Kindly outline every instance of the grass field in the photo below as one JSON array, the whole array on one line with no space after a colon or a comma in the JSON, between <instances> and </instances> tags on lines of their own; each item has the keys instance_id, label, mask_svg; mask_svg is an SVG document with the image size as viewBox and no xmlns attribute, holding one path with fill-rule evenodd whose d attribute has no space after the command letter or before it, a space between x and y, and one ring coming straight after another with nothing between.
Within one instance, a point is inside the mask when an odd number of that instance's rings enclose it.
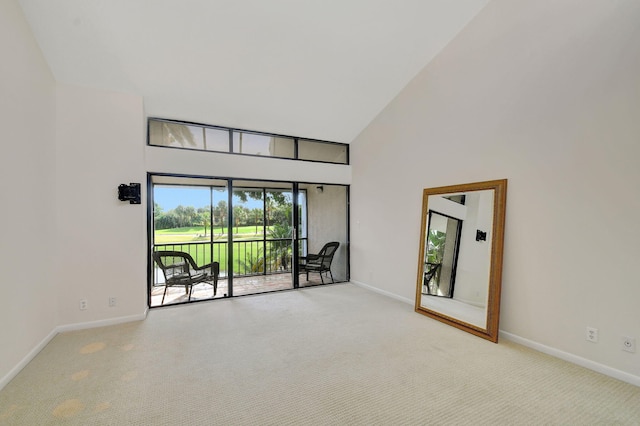
<instances>
[{"instance_id":1,"label":"grass field","mask_svg":"<svg viewBox=\"0 0 640 426\"><path fill-rule=\"evenodd\" d=\"M174 250L187 252L195 259L197 264L202 265L215 261L219 262L221 272L225 272L227 267L228 238L226 233L221 233L219 228L214 229L214 245L210 244L211 230L207 228L207 235L205 236L204 227L190 227L155 231L154 245L163 245L158 250ZM258 259L264 258L263 227L257 227L257 234L255 226L243 226L233 229L233 248L234 270L236 274L249 274L259 272L251 269L257 267ZM267 269L280 267L276 259L268 254L280 252L290 245L285 241L267 241L266 245L267 257ZM260 241L249 241L257 238Z\"/></svg>"},{"instance_id":2,"label":"grass field","mask_svg":"<svg viewBox=\"0 0 640 426\"><path fill-rule=\"evenodd\" d=\"M155 230L154 244L181 243L203 241L210 241L211 229L207 228L206 236L204 227L187 227L183 228L175 228L163 230ZM259 237L262 238L264 230L262 226L242 226L233 228L233 236L234 240L245 240ZM215 227L213 231L215 241L221 240L224 241L227 239L227 228Z\"/></svg>"}]
</instances>

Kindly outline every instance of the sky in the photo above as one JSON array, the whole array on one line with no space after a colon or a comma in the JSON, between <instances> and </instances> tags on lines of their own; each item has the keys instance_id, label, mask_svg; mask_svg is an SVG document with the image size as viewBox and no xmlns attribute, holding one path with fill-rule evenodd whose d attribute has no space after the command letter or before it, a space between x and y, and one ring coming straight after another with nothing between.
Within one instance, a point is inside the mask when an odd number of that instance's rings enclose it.
<instances>
[{"instance_id":1,"label":"sky","mask_svg":"<svg viewBox=\"0 0 640 426\"><path fill-rule=\"evenodd\" d=\"M210 204L210 192L209 188L202 188L179 186L170 186L154 185L154 202L160 205L165 212L175 208L179 205L185 206L192 206L196 208L205 207ZM217 205L219 201L223 200L228 203L228 199L227 190L222 191L214 191L214 196L213 205ZM262 207L262 201L249 198L247 202L242 205L250 209ZM241 202L235 198L234 202Z\"/></svg>"},{"instance_id":2,"label":"sky","mask_svg":"<svg viewBox=\"0 0 640 426\"><path fill-rule=\"evenodd\" d=\"M178 187L162 186L156 185L154 188L154 202L158 204L166 211L173 209L178 205L189 206L194 206L196 209L202 207L208 206L210 203L210 192L208 188L192 188ZM214 199L214 206L219 200ZM226 193L223 195L226 201ZM217 192L214 197L219 194Z\"/></svg>"}]
</instances>

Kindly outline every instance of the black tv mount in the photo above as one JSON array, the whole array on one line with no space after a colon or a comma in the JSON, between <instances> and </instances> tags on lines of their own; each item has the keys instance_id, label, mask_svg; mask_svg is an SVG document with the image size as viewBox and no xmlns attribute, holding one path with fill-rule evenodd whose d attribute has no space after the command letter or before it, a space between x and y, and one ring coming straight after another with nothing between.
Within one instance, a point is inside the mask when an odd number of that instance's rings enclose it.
<instances>
[{"instance_id":1,"label":"black tv mount","mask_svg":"<svg viewBox=\"0 0 640 426\"><path fill-rule=\"evenodd\" d=\"M128 201L132 204L141 204L141 197L140 193L141 183L130 183L129 185L123 184L118 185L118 199L121 201Z\"/></svg>"}]
</instances>

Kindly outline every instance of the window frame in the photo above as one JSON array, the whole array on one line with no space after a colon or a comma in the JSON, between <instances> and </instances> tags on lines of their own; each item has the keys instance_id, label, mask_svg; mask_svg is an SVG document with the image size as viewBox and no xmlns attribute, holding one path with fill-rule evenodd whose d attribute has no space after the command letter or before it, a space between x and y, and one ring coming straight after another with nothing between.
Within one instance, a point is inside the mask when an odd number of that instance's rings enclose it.
<instances>
[{"instance_id":1,"label":"window frame","mask_svg":"<svg viewBox=\"0 0 640 426\"><path fill-rule=\"evenodd\" d=\"M147 117L146 145L155 147L185 150L203 152L209 152L253 157L268 158L329 164L350 165L350 155L349 144L322 140L304 137L299 137L287 135L249 130L208 124L154 117ZM229 143L227 151L186 147L163 145L151 143L151 122L160 122L172 124L177 124L208 129L227 131L229 135ZM234 134L242 133L263 136L278 138L284 138L293 140L294 146L294 153L293 158L273 155L268 156L264 155L234 152L233 148L234 144ZM304 158L299 158L299 151L298 147L299 141L306 143L329 145L344 147L345 151L345 157L344 162L319 160Z\"/></svg>"}]
</instances>

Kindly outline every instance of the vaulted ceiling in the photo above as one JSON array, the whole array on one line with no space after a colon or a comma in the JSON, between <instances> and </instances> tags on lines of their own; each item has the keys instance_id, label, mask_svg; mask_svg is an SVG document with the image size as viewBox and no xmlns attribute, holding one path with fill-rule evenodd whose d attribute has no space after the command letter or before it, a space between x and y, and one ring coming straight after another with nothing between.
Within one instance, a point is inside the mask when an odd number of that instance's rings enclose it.
<instances>
[{"instance_id":1,"label":"vaulted ceiling","mask_svg":"<svg viewBox=\"0 0 640 426\"><path fill-rule=\"evenodd\" d=\"M110 0L18 0L57 82L136 94L143 97L146 115L350 143L394 97L482 8L487 0Z\"/></svg>"}]
</instances>

